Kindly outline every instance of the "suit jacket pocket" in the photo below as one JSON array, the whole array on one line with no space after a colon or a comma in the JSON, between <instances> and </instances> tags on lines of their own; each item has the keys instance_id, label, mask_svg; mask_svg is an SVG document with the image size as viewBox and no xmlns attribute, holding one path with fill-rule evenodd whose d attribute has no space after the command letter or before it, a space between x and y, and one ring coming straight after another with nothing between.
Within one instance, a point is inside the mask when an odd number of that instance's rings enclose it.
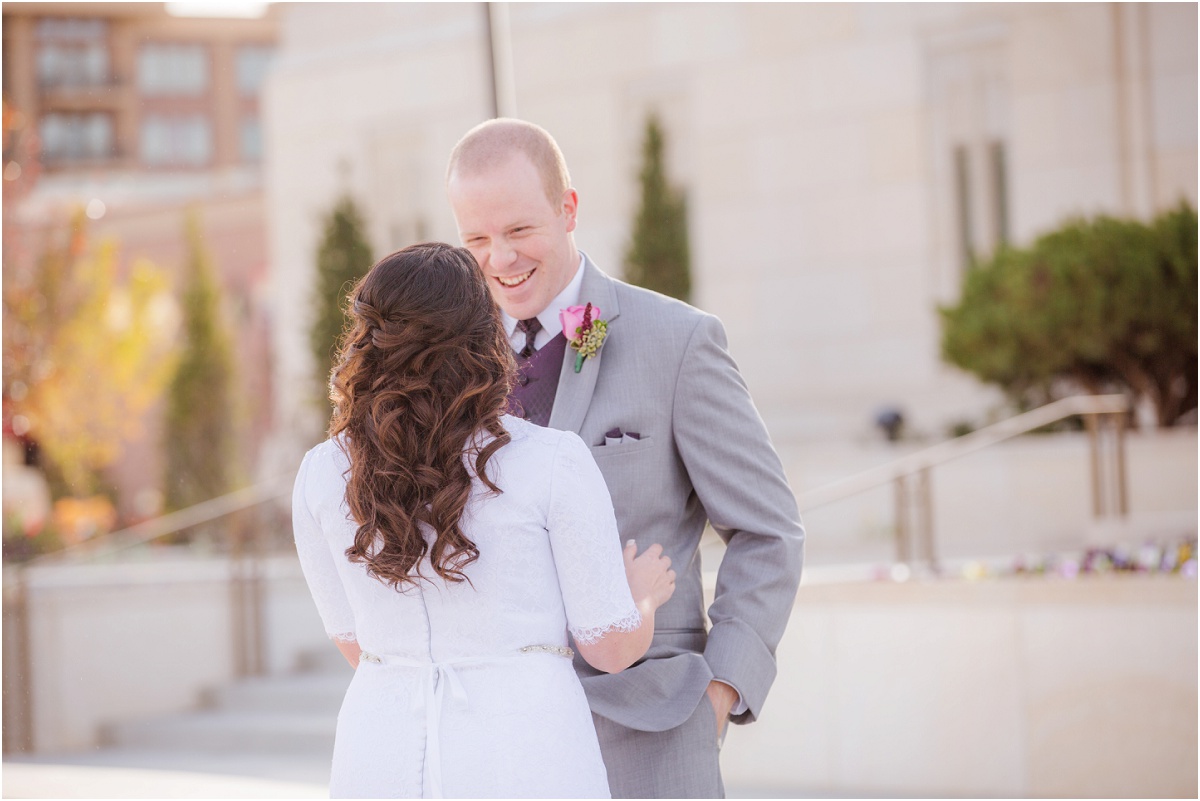
<instances>
[{"instance_id":1,"label":"suit jacket pocket","mask_svg":"<svg viewBox=\"0 0 1200 801\"><path fill-rule=\"evenodd\" d=\"M640 440L630 440L610 445L598 445L590 446L590 450L593 456L598 459L608 456L613 456L647 451L655 441L651 436L643 435Z\"/></svg>"}]
</instances>

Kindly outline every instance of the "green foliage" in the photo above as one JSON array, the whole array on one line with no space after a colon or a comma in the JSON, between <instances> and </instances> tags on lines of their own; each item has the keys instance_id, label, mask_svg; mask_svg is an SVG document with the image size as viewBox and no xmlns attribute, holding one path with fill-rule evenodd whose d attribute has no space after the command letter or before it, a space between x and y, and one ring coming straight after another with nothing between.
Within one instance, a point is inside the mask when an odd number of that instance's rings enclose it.
<instances>
[{"instance_id":1,"label":"green foliage","mask_svg":"<svg viewBox=\"0 0 1200 801\"><path fill-rule=\"evenodd\" d=\"M337 344L347 323L344 309L347 294L356 281L367 272L373 262L371 250L365 235L365 222L354 201L345 195L334 207L327 218L317 257L317 273L313 301L312 326L310 330L310 340L317 377L320 383L320 397L328 399L328 382Z\"/></svg>"},{"instance_id":2,"label":"green foliage","mask_svg":"<svg viewBox=\"0 0 1200 801\"><path fill-rule=\"evenodd\" d=\"M4 392L14 432L31 436L40 446L42 466L57 496L86 496L103 489L102 471L120 457L124 444L141 436L144 414L160 399L173 367L174 312L165 271L144 260L137 261L124 276L118 268L117 245L109 241L94 249L88 246L83 213L77 212L65 232L56 230L37 264L29 270L4 264Z\"/></svg>"},{"instance_id":3,"label":"green foliage","mask_svg":"<svg viewBox=\"0 0 1200 801\"><path fill-rule=\"evenodd\" d=\"M1123 391L1153 402L1160 426L1170 426L1197 404L1197 214L1186 201L1148 224L1102 216L1089 220L1073 220L1025 248L1002 248L991 259L977 263L968 275L959 305L941 309L943 325L942 354L946 360L1001 388L1022 406L1036 405L1083 389L1088 392Z\"/></svg>"},{"instance_id":4,"label":"green foliage","mask_svg":"<svg viewBox=\"0 0 1200 801\"><path fill-rule=\"evenodd\" d=\"M215 272L203 243L203 237L197 217L190 214L185 225L189 250L182 301L184 329L181 358L169 388L165 422L164 447L166 452L165 503L168 510L176 510L222 495L230 490L236 470L236 440L234 410L235 370L231 341L222 316L220 290Z\"/></svg>"},{"instance_id":5,"label":"green foliage","mask_svg":"<svg viewBox=\"0 0 1200 801\"><path fill-rule=\"evenodd\" d=\"M631 283L686 301L690 299L691 289L686 200L682 193L671 188L666 181L664 161L664 139L657 119L652 116L647 120L643 149L643 164L640 175L641 203L635 219L632 240L625 256L625 279Z\"/></svg>"}]
</instances>

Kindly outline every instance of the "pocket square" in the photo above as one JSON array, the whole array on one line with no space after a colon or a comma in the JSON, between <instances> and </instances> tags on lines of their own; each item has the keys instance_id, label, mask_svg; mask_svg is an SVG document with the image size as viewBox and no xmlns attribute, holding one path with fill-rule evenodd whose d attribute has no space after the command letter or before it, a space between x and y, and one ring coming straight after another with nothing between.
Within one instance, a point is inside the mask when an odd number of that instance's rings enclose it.
<instances>
[{"instance_id":1,"label":"pocket square","mask_svg":"<svg viewBox=\"0 0 1200 801\"><path fill-rule=\"evenodd\" d=\"M619 427L611 430L605 433L605 446L611 446L621 444L626 444L632 442L641 441L642 435L636 432L622 432Z\"/></svg>"}]
</instances>

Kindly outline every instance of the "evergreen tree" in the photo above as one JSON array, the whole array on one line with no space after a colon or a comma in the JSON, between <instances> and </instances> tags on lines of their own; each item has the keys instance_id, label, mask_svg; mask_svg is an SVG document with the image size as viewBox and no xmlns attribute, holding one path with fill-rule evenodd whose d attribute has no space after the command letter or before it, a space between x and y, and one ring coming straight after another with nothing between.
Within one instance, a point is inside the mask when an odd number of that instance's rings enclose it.
<instances>
[{"instance_id":1,"label":"evergreen tree","mask_svg":"<svg viewBox=\"0 0 1200 801\"><path fill-rule=\"evenodd\" d=\"M203 242L199 222L193 214L187 218L188 261L186 265L182 303L184 341L179 363L169 388L164 441L167 458L165 496L166 508L175 510L222 495L230 490L235 470L236 447L234 409L235 370L230 338L221 315L219 285Z\"/></svg>"},{"instance_id":2,"label":"evergreen tree","mask_svg":"<svg viewBox=\"0 0 1200 801\"><path fill-rule=\"evenodd\" d=\"M327 219L317 258L317 274L313 300L313 312L310 340L321 397L327 400L329 375L338 341L347 323L344 311L347 293L356 281L367 272L373 261L370 247L364 234L365 222L354 201L345 195L332 209Z\"/></svg>"},{"instance_id":3,"label":"evergreen tree","mask_svg":"<svg viewBox=\"0 0 1200 801\"><path fill-rule=\"evenodd\" d=\"M630 282L685 301L690 299L691 289L686 202L682 192L673 189L667 183L664 165L664 138L657 119L652 114L647 121L643 149L643 166L640 174L641 202L635 221L632 239L625 258L625 279Z\"/></svg>"}]
</instances>

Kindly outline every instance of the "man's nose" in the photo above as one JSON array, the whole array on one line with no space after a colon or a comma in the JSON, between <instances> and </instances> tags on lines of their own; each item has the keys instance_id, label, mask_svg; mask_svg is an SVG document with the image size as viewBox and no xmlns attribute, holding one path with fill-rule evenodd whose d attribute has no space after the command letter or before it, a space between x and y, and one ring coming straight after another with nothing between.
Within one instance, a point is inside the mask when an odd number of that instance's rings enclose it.
<instances>
[{"instance_id":1,"label":"man's nose","mask_svg":"<svg viewBox=\"0 0 1200 801\"><path fill-rule=\"evenodd\" d=\"M511 265L516 260L516 251L505 240L497 240L492 243L488 256L490 266L497 269L503 269Z\"/></svg>"}]
</instances>

